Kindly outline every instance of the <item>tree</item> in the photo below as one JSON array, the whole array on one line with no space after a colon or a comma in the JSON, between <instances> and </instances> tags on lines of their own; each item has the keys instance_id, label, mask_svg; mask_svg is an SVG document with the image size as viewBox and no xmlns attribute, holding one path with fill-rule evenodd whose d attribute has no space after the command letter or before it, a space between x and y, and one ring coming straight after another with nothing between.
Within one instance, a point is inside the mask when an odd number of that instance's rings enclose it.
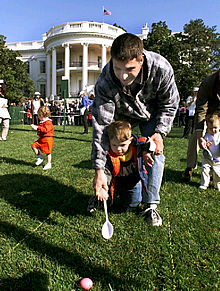
<instances>
[{"instance_id":1,"label":"tree","mask_svg":"<svg viewBox=\"0 0 220 291\"><path fill-rule=\"evenodd\" d=\"M191 94L193 87L197 87L206 76L210 74L215 70L220 67L220 56L219 52L220 48L220 41L219 34L215 32L216 28L215 26L211 28L205 26L201 19L191 20L189 24L184 25L184 32L172 34L165 22L152 23L152 30L149 34L147 40L144 41L144 47L148 50L154 51L162 55L170 62L173 67L176 81L180 96L184 99Z\"/></svg>"},{"instance_id":2,"label":"tree","mask_svg":"<svg viewBox=\"0 0 220 291\"><path fill-rule=\"evenodd\" d=\"M183 91L188 92L192 91L192 87L197 87L206 76L212 73L216 69L220 68L220 41L219 34L215 32L216 26L210 28L204 24L203 19L199 19L195 20L191 20L189 24L184 24L184 31L180 38L183 44L181 54L184 65L184 69L182 73L182 77L180 81L183 85Z\"/></svg>"},{"instance_id":3,"label":"tree","mask_svg":"<svg viewBox=\"0 0 220 291\"><path fill-rule=\"evenodd\" d=\"M17 58L21 56L17 51L13 51L7 48L5 44L6 38L2 35L0 35L0 79L4 79L6 86L6 95L8 99L12 102L18 103L24 96L27 97L32 96L35 90L33 81L31 81L27 72L27 64Z\"/></svg>"},{"instance_id":4,"label":"tree","mask_svg":"<svg viewBox=\"0 0 220 291\"><path fill-rule=\"evenodd\" d=\"M179 57L179 52L181 44L180 43L175 35L169 30L167 24L166 26L166 22L161 22L160 20L160 22L152 24L152 30L148 35L148 36L147 40L144 40L144 46L147 50L151 50L163 56L167 59L169 60L173 67L179 67L181 63Z\"/></svg>"}]
</instances>

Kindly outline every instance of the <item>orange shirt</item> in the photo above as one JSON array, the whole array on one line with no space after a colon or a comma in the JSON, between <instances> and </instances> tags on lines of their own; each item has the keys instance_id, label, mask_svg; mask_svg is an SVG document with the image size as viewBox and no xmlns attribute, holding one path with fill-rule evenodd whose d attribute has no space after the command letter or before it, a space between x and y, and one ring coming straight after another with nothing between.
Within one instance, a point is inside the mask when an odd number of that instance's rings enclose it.
<instances>
[{"instance_id":1,"label":"orange shirt","mask_svg":"<svg viewBox=\"0 0 220 291\"><path fill-rule=\"evenodd\" d=\"M51 120L49 119L45 119L47 120L41 121L38 123L37 133L40 138L47 137L53 137L54 135L54 127Z\"/></svg>"}]
</instances>

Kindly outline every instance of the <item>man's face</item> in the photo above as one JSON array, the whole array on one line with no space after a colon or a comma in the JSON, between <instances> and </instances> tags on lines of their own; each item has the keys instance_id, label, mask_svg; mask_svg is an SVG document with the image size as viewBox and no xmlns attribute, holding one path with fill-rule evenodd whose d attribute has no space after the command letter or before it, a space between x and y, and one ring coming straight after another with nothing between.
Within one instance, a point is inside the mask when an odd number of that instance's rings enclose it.
<instances>
[{"instance_id":1,"label":"man's face","mask_svg":"<svg viewBox=\"0 0 220 291\"><path fill-rule=\"evenodd\" d=\"M131 85L138 75L142 67L144 58L143 55L140 61L139 61L135 58L131 60L125 61L120 61L116 59L113 58L112 60L113 64L113 69L116 77L120 80L121 84L125 86L130 85Z\"/></svg>"}]
</instances>

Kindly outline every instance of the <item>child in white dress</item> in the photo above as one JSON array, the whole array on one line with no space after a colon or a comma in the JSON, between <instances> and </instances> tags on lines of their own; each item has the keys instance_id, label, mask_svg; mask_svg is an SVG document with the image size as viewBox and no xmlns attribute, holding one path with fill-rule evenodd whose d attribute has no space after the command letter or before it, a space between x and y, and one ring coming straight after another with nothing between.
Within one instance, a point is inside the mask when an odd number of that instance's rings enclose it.
<instances>
[{"instance_id":1,"label":"child in white dress","mask_svg":"<svg viewBox=\"0 0 220 291\"><path fill-rule=\"evenodd\" d=\"M220 131L220 119L218 115L216 114L212 114L214 115L207 116L206 120L207 124L207 131L208 131L203 138L205 139L206 143L206 147L203 151L202 169L201 176L200 189L204 189L205 190L208 188L210 180L210 170L214 171L213 172L213 177L214 187L220 191Z\"/></svg>"}]
</instances>

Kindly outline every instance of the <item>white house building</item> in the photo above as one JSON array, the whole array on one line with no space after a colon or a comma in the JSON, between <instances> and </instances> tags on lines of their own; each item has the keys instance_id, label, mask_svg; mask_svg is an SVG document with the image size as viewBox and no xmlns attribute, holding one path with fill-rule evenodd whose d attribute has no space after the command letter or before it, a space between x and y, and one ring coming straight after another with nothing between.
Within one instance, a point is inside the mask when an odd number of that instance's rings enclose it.
<instances>
[{"instance_id":1,"label":"white house building","mask_svg":"<svg viewBox=\"0 0 220 291\"><path fill-rule=\"evenodd\" d=\"M69 96L76 96L82 90L86 90L94 85L102 69L110 58L110 49L113 41L116 37L125 32L123 29L104 23L82 21L80 22L69 22L53 27L43 35L43 39L39 41L30 41L11 43L6 44L9 49L18 50L21 56L20 59L24 62L28 62L28 68L30 77L34 82L36 90L41 92L42 97L52 98L60 93L60 87L62 78L69 79ZM146 38L149 31L147 24L142 28L142 34L138 36L142 39Z\"/></svg>"}]
</instances>

